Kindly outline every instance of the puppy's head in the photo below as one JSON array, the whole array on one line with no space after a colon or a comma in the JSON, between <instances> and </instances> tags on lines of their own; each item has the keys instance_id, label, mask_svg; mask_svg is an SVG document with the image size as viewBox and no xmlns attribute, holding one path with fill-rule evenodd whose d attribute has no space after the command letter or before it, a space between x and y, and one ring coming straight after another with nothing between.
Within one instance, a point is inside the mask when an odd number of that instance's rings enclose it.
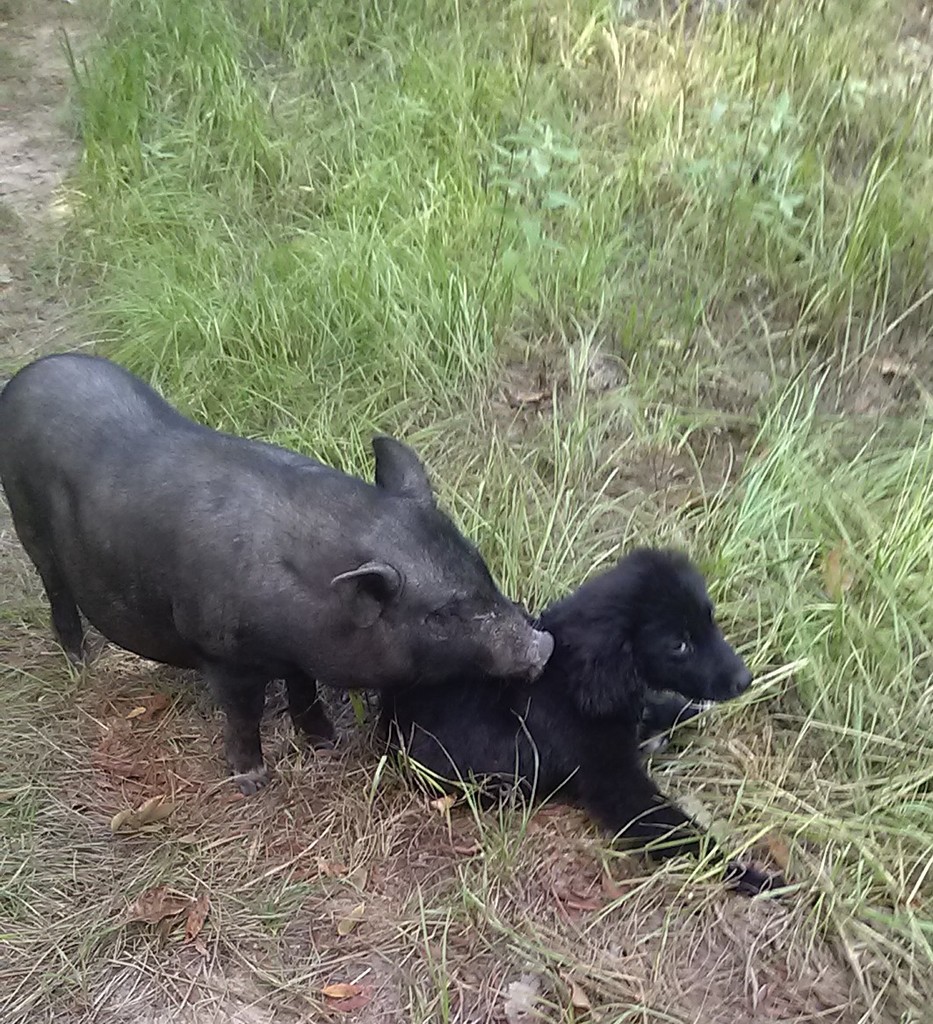
<instances>
[{"instance_id":1,"label":"puppy's head","mask_svg":"<svg viewBox=\"0 0 933 1024\"><path fill-rule=\"evenodd\" d=\"M703 578L687 557L674 551L642 549L633 553L619 565L633 572L636 581L632 591L632 639L633 655L638 672L647 687L658 690L671 690L695 701L724 701L740 695L751 685L752 674L724 636L715 619L713 607Z\"/></svg>"},{"instance_id":2,"label":"puppy's head","mask_svg":"<svg viewBox=\"0 0 933 1024\"><path fill-rule=\"evenodd\" d=\"M739 695L751 684L752 674L726 640L716 622L703 578L686 556L669 550L638 549L625 556L615 567L587 581L572 594L546 609L538 626L551 632L557 642L558 658L583 714L598 718L632 714L640 715L645 690L673 691L693 701L723 701Z\"/></svg>"}]
</instances>

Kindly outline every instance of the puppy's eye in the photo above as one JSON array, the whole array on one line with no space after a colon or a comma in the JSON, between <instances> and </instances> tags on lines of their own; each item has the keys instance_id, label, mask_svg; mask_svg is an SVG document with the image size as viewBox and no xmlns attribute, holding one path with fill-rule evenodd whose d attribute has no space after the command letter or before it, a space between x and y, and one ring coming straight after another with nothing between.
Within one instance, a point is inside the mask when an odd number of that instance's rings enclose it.
<instances>
[{"instance_id":1,"label":"puppy's eye","mask_svg":"<svg viewBox=\"0 0 933 1024\"><path fill-rule=\"evenodd\" d=\"M688 654L691 649L691 645L689 641L685 639L683 639L674 643L672 647L672 653L678 657L682 657Z\"/></svg>"}]
</instances>

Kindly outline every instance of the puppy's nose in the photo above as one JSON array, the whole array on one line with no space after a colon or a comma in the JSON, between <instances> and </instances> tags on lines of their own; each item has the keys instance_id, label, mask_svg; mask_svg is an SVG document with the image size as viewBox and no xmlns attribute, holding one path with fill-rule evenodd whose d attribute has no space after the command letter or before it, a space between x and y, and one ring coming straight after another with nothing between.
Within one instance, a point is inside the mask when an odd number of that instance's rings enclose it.
<instances>
[{"instance_id":1,"label":"puppy's nose","mask_svg":"<svg viewBox=\"0 0 933 1024\"><path fill-rule=\"evenodd\" d=\"M733 675L731 683L731 689L733 696L738 696L747 690L751 684L753 679L752 673L746 666L742 665Z\"/></svg>"}]
</instances>

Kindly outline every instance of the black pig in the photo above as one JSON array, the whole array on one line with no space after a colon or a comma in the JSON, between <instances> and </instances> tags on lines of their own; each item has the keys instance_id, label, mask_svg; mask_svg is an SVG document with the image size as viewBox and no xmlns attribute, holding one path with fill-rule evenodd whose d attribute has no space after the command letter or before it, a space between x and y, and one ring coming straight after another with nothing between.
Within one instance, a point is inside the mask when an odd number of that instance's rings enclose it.
<instances>
[{"instance_id":1,"label":"black pig","mask_svg":"<svg viewBox=\"0 0 933 1024\"><path fill-rule=\"evenodd\" d=\"M731 699L749 687L753 676L717 626L704 581L686 557L670 551L642 549L628 554L612 569L585 583L574 593L545 610L537 624L554 635L555 649L540 679L532 687L519 683L500 683L473 671L428 692L396 687L384 692L380 726L392 743L404 747L411 758L442 779L456 782L474 777L495 789L516 784L541 797L550 795L583 805L607 830L644 845L664 841L654 852L662 856L700 851L701 836L693 821L661 795L643 767L638 743L654 715L661 727L668 721L665 691L680 693L682 711L696 701ZM755 892L783 881L732 861L727 876L742 890Z\"/></svg>"},{"instance_id":2,"label":"black pig","mask_svg":"<svg viewBox=\"0 0 933 1024\"><path fill-rule=\"evenodd\" d=\"M258 736L267 681L284 678L295 727L310 738L331 739L332 729L317 695L316 681L343 688L378 689L398 683L437 683L476 667L492 676L535 679L554 648L551 636L534 628L499 591L480 555L437 507L424 468L410 448L386 436L374 438L375 486L277 446L217 432L184 418L147 385L109 360L77 353L42 357L16 374L0 396L0 476L17 534L39 573L51 606L53 626L66 652L77 662L84 656L80 612L113 643L151 660L202 671L226 714L226 755L244 793L252 793L268 781Z\"/></svg>"}]
</instances>

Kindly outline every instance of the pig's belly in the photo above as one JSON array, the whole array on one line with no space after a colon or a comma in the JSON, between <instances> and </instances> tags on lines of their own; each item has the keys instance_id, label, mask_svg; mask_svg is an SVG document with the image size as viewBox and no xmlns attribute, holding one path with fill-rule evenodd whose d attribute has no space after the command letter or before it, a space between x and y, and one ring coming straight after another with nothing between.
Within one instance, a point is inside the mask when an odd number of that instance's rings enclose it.
<instances>
[{"instance_id":1,"label":"pig's belly","mask_svg":"<svg viewBox=\"0 0 933 1024\"><path fill-rule=\"evenodd\" d=\"M179 634L175 626L170 605L148 601L134 601L131 595L116 593L100 594L87 590L75 594L79 609L91 624L110 641L118 646L147 659L181 668L199 668L202 662L199 649Z\"/></svg>"},{"instance_id":2,"label":"pig's belly","mask_svg":"<svg viewBox=\"0 0 933 1024\"><path fill-rule=\"evenodd\" d=\"M130 546L113 541L97 528L107 522L105 512L99 509L95 518L92 506L86 516L75 523L71 516L56 520L53 535L53 550L77 606L86 619L111 642L144 658L181 668L198 668L202 662L196 646L179 634L174 617L170 582L160 574L161 564L153 565Z\"/></svg>"}]
</instances>

